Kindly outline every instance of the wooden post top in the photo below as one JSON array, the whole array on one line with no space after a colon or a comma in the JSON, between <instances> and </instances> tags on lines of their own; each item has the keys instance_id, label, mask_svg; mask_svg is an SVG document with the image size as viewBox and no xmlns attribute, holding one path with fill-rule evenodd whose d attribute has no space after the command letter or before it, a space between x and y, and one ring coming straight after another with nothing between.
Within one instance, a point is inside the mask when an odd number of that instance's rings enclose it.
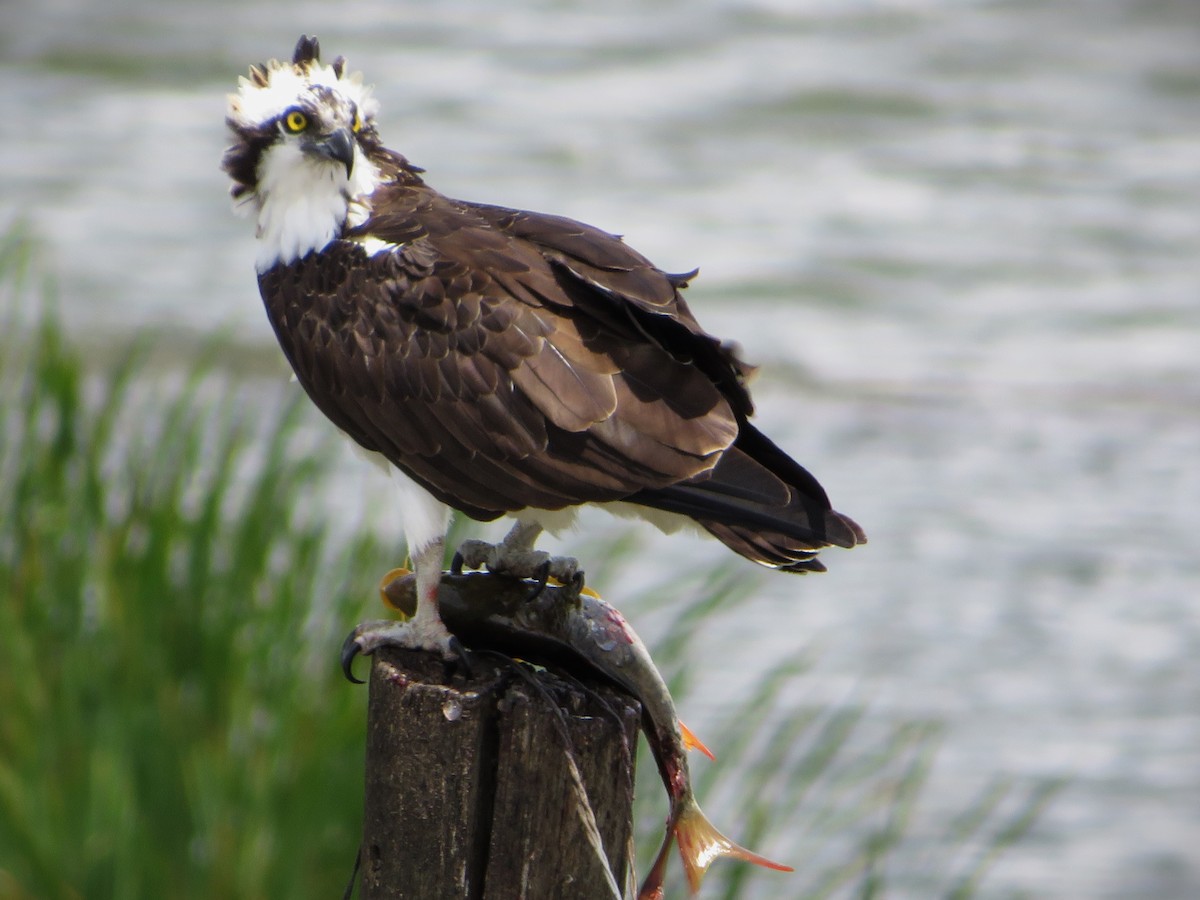
<instances>
[{"instance_id":1,"label":"wooden post top","mask_svg":"<svg viewBox=\"0 0 1200 900\"><path fill-rule=\"evenodd\" d=\"M633 895L632 811L634 763L641 706L633 698L606 685L582 684L516 663L478 655L471 677L453 671L432 654L388 648L376 653L370 678L361 891L364 900L499 900L561 898L609 900Z\"/></svg>"}]
</instances>

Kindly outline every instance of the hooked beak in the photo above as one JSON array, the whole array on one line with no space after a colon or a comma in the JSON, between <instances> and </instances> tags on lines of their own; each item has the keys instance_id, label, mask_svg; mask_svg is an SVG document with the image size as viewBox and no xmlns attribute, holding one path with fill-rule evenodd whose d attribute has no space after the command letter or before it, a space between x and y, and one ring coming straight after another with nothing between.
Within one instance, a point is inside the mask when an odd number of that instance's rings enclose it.
<instances>
[{"instance_id":1,"label":"hooked beak","mask_svg":"<svg viewBox=\"0 0 1200 900\"><path fill-rule=\"evenodd\" d=\"M348 179L351 175L354 163L355 147L355 139L348 128L338 128L329 135L311 140L304 146L306 151L322 158L339 162L344 166Z\"/></svg>"}]
</instances>

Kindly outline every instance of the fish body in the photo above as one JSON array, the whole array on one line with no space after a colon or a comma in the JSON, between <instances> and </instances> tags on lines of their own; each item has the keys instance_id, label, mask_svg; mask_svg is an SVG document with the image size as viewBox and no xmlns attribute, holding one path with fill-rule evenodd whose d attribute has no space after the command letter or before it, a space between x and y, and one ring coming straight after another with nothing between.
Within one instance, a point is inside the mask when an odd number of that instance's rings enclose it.
<instances>
[{"instance_id":1,"label":"fish body","mask_svg":"<svg viewBox=\"0 0 1200 900\"><path fill-rule=\"evenodd\" d=\"M700 809L693 792L686 753L690 745L705 749L680 724L672 697L642 640L618 611L595 594L568 586L549 585L532 591L530 582L494 573L444 574L439 585L439 603L445 625L470 648L498 650L531 661L578 669L579 662L638 699L643 709L643 727L671 804L664 839L639 894L639 900L654 900L663 896L663 884L671 843L677 843L691 893L696 894L710 863L724 855L780 871L793 871L735 844L716 829ZM405 570L393 570L380 586L386 603L405 613L416 609L416 577ZM355 630L342 653L346 667L356 653L371 650L351 643L360 629Z\"/></svg>"}]
</instances>

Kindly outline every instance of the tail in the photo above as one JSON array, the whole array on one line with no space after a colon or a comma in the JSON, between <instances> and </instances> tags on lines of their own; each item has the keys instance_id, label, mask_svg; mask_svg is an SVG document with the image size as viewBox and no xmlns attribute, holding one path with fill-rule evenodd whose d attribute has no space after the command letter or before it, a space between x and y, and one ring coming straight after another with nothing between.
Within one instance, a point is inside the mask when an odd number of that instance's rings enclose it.
<instances>
[{"instance_id":1,"label":"tail","mask_svg":"<svg viewBox=\"0 0 1200 900\"><path fill-rule=\"evenodd\" d=\"M638 895L639 900L659 900L663 895L663 884L670 847L673 841L677 842L691 894L697 893L710 864L717 858L730 857L773 870L787 872L794 871L791 867L774 862L735 843L718 831L706 817L694 799L689 796L684 799L679 810L668 824L667 835Z\"/></svg>"},{"instance_id":2,"label":"tail","mask_svg":"<svg viewBox=\"0 0 1200 900\"><path fill-rule=\"evenodd\" d=\"M689 516L738 554L766 566L792 572L824 571L824 565L815 557L821 548L833 545L848 548L867 542L865 533L852 519L832 509L826 493L813 476L749 423L742 421L736 442L723 455L706 478L640 492L626 499L633 502Z\"/></svg>"}]
</instances>

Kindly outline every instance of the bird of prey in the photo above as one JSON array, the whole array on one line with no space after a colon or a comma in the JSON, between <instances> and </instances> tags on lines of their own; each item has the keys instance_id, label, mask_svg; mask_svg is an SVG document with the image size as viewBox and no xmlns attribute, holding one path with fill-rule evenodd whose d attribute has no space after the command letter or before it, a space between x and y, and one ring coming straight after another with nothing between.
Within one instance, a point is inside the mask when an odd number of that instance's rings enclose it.
<instances>
[{"instance_id":1,"label":"bird of prey","mask_svg":"<svg viewBox=\"0 0 1200 900\"><path fill-rule=\"evenodd\" d=\"M753 425L747 366L731 346L704 332L680 294L694 274L664 273L615 235L567 218L452 199L427 186L420 169L382 143L377 127L377 104L359 74L348 74L344 57L322 64L317 39L302 36L290 61L253 65L229 99L226 122L234 140L223 159L235 204L257 220L257 279L269 319L299 382L319 409L358 445L384 458L398 473L406 540L415 565L419 603L408 635L411 646L448 651L452 641L437 612L436 598L450 509L485 522L507 514L517 522L500 545L469 542L463 548L468 564L525 574L549 561L557 578L573 575L573 560L548 560L532 546L542 528L564 528L584 503L638 513L665 528L691 522L749 560L787 572L823 571L816 551L831 545L849 548L866 540L861 527L833 509L819 482Z\"/></svg>"}]
</instances>

